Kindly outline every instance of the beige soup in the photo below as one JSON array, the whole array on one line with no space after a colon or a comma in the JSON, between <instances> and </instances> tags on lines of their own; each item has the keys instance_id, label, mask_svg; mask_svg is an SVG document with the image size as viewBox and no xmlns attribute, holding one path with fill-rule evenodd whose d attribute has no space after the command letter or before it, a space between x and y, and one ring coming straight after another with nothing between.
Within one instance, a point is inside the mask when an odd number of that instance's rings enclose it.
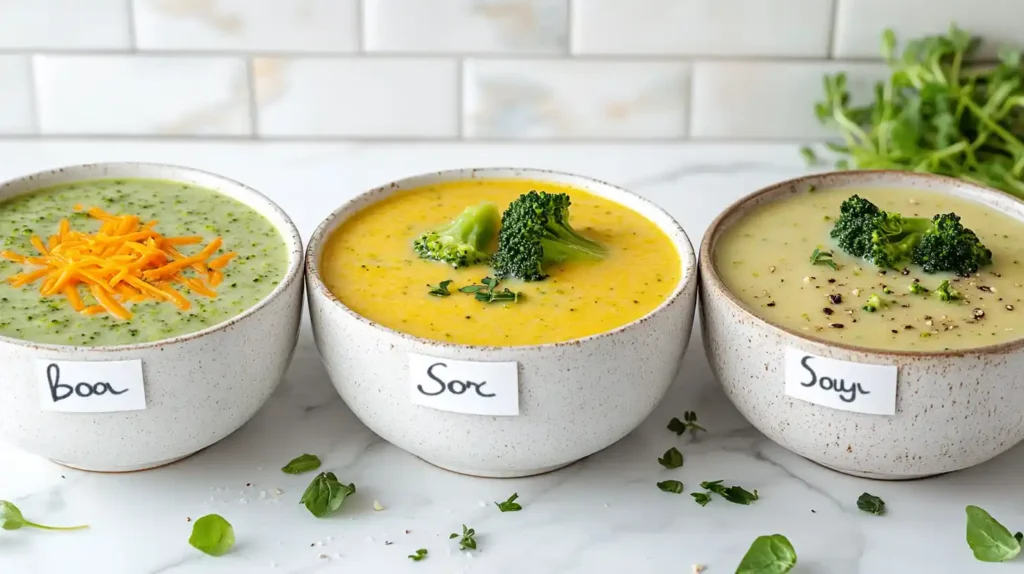
<instances>
[{"instance_id":1,"label":"beige soup","mask_svg":"<svg viewBox=\"0 0 1024 574\"><path fill-rule=\"evenodd\" d=\"M757 208L725 231L715 247L715 266L728 288L758 316L781 326L832 341L885 350L943 350L972 348L1024 337L1024 306L1022 302L1024 278L1024 223L982 205L937 192L900 189L859 189L845 188L798 194ZM993 253L993 263L970 278L958 278L950 274L926 274L916 265L900 271L882 271L865 261L841 253L829 235L833 218L838 216L840 203L855 193L886 210L900 212L905 216L930 217L937 213L957 212L965 226L974 230ZM942 301L936 297L911 294L908 289L915 279L932 291L946 278L964 296L962 301ZM809 263L814 248L832 250L839 270ZM874 314L861 309L869 296L876 293L890 304Z\"/></svg>"},{"instance_id":2,"label":"beige soup","mask_svg":"<svg viewBox=\"0 0 1024 574\"><path fill-rule=\"evenodd\" d=\"M651 312L669 296L681 279L681 261L673 244L659 228L632 209L577 189L546 182L519 180L470 180L444 183L400 192L362 210L340 226L326 242L321 263L323 280L331 292L355 312L388 328L429 339L464 344L506 346L561 342L606 332L629 323ZM485 264L456 270L442 263L419 259L412 249L412 242L419 234L447 223L467 207L489 199L502 210L515 198L532 190L571 195L570 224L581 233L606 245L609 253L604 261L570 263L546 268L551 277L538 282L502 281L498 290L507 287L524 295L517 303L484 303L457 291L493 273ZM429 287L451 279L449 297L430 296Z\"/></svg>"}]
</instances>

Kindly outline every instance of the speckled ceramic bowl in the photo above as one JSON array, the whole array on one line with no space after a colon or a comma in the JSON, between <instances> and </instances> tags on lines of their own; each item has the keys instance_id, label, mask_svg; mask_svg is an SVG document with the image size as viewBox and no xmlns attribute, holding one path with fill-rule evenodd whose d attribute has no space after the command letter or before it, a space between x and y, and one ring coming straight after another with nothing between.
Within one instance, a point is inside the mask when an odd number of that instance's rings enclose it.
<instances>
[{"instance_id":1,"label":"speckled ceramic bowl","mask_svg":"<svg viewBox=\"0 0 1024 574\"><path fill-rule=\"evenodd\" d=\"M782 446L817 463L850 475L889 480L917 478L959 470L979 464L1013 447L1024 438L1024 340L954 352L899 352L861 348L828 341L766 322L730 292L717 273L712 257L718 240L729 227L757 206L813 188L870 187L926 189L950 194L987 205L1024 220L1024 203L1007 195L950 178L890 171L856 171L814 175L776 184L745 197L728 208L709 227L700 249L701 305L703 342L713 370L733 404L757 429ZM784 358L787 347L821 357L897 368L895 415L864 414L834 409L793 398L784 392Z\"/></svg>"},{"instance_id":2,"label":"speckled ceramic bowl","mask_svg":"<svg viewBox=\"0 0 1024 574\"><path fill-rule=\"evenodd\" d=\"M87 470L113 472L140 470L160 466L188 456L228 436L250 419L264 404L278 384L294 352L302 306L302 240L288 216L266 197L238 182L203 171L171 165L136 163L102 163L67 167L30 175L0 184L0 199L58 184L97 178L152 178L179 181L214 190L241 201L267 218L279 231L291 257L284 279L269 296L236 317L201 331L156 342L124 346L80 347L40 344L0 336L0 439L64 465ZM146 410L98 413L67 413L41 410L40 386L34 367L37 361L118 361L141 360L146 400Z\"/></svg>"},{"instance_id":3,"label":"speckled ceramic bowl","mask_svg":"<svg viewBox=\"0 0 1024 574\"><path fill-rule=\"evenodd\" d=\"M612 185L580 176L540 170L499 168L454 170L407 178L359 195L329 216L312 235L307 251L307 293L316 343L335 387L356 416L381 437L428 462L459 473L489 477L515 477L533 475L560 468L611 445L631 432L653 411L672 381L690 337L696 297L695 255L687 235L667 213L646 200ZM676 246L683 270L680 283L661 305L645 317L605 333L563 343L512 347L495 347L446 344L407 335L373 323L345 306L326 288L318 273L323 245L333 231L356 212L399 191L449 180L515 178L563 183L612 200L633 209L659 226ZM410 353L452 360L517 363L519 382L519 416L485 416L448 412L414 404L410 397Z\"/></svg>"}]
</instances>

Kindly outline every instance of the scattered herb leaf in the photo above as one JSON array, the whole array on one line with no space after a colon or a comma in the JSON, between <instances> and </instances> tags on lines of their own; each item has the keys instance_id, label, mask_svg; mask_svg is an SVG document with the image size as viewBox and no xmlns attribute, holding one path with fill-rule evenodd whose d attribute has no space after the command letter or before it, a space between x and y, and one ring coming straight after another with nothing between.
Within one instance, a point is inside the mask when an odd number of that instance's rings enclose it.
<instances>
[{"instance_id":1,"label":"scattered herb leaf","mask_svg":"<svg viewBox=\"0 0 1024 574\"><path fill-rule=\"evenodd\" d=\"M496 290L501 280L489 277L486 277L481 280L481 285L471 285L460 288L459 291L463 293L474 294L477 300L488 303L501 302L510 302L517 303L521 294L518 292L514 292L505 287L501 292Z\"/></svg>"},{"instance_id":2,"label":"scattered herb leaf","mask_svg":"<svg viewBox=\"0 0 1024 574\"><path fill-rule=\"evenodd\" d=\"M292 460L286 465L280 469L285 473L294 475L315 470L321 466L321 462L318 456L310 454L303 454Z\"/></svg>"},{"instance_id":3,"label":"scattered herb leaf","mask_svg":"<svg viewBox=\"0 0 1024 574\"><path fill-rule=\"evenodd\" d=\"M824 265L834 270L838 270L839 267L833 259L833 253L830 251L823 251L815 247L810 257L810 263L814 265Z\"/></svg>"},{"instance_id":4,"label":"scattered herb leaf","mask_svg":"<svg viewBox=\"0 0 1024 574\"><path fill-rule=\"evenodd\" d=\"M876 515L882 515L886 512L885 502L880 498L865 492L857 500L857 507L861 510Z\"/></svg>"},{"instance_id":5,"label":"scattered herb leaf","mask_svg":"<svg viewBox=\"0 0 1024 574\"><path fill-rule=\"evenodd\" d=\"M708 491L709 495L713 493L717 494L726 500L735 504L748 505L760 498L756 489L752 493L739 486L726 486L722 485L722 480L700 482L700 486Z\"/></svg>"},{"instance_id":6,"label":"scattered herb leaf","mask_svg":"<svg viewBox=\"0 0 1024 574\"><path fill-rule=\"evenodd\" d=\"M7 530L17 530L24 527L29 527L47 530L78 530L88 528L88 525L83 525L67 527L48 526L36 523L25 519L19 508L11 502L0 500L0 529Z\"/></svg>"},{"instance_id":7,"label":"scattered herb leaf","mask_svg":"<svg viewBox=\"0 0 1024 574\"><path fill-rule=\"evenodd\" d=\"M1017 556L1021 550L1020 540L984 510L976 506L970 505L966 507L967 520L966 527L966 540L976 559L985 562L1001 562L1009 560Z\"/></svg>"},{"instance_id":8,"label":"scattered herb leaf","mask_svg":"<svg viewBox=\"0 0 1024 574\"><path fill-rule=\"evenodd\" d=\"M452 539L459 538L459 544L460 550L477 549L477 544L475 540L475 529L471 528L467 528L467 526L463 524L461 538L458 533L452 533L449 538Z\"/></svg>"},{"instance_id":9,"label":"scattered herb leaf","mask_svg":"<svg viewBox=\"0 0 1024 574\"><path fill-rule=\"evenodd\" d=\"M445 280L440 282L438 286L426 285L431 289L428 293L431 295L441 297L446 297L451 294L448 288L448 286L454 281L450 280Z\"/></svg>"},{"instance_id":10,"label":"scattered herb leaf","mask_svg":"<svg viewBox=\"0 0 1024 574\"><path fill-rule=\"evenodd\" d=\"M522 510L521 505L514 501L519 498L517 493L513 493L506 501L502 502L495 502L495 503L501 512L507 512L518 511Z\"/></svg>"},{"instance_id":11,"label":"scattered herb leaf","mask_svg":"<svg viewBox=\"0 0 1024 574\"><path fill-rule=\"evenodd\" d=\"M774 534L757 537L742 559L736 570L736 574L783 574L790 571L797 564L797 556L794 548L787 538L780 534Z\"/></svg>"},{"instance_id":12,"label":"scattered herb leaf","mask_svg":"<svg viewBox=\"0 0 1024 574\"><path fill-rule=\"evenodd\" d=\"M188 541L191 546L211 556L219 557L227 553L233 546L235 542L235 534L232 526L228 521L218 514L209 514L194 521L192 533Z\"/></svg>"},{"instance_id":13,"label":"scattered herb leaf","mask_svg":"<svg viewBox=\"0 0 1024 574\"><path fill-rule=\"evenodd\" d=\"M323 518L338 510L346 498L356 492L356 488L354 484L345 485L340 483L333 472L322 472L314 478L299 501L316 517Z\"/></svg>"},{"instance_id":14,"label":"scattered herb leaf","mask_svg":"<svg viewBox=\"0 0 1024 574\"><path fill-rule=\"evenodd\" d=\"M658 482L657 487L661 490L665 492L675 493L678 494L683 492L684 486L682 482L677 480L665 480L667 481Z\"/></svg>"},{"instance_id":15,"label":"scattered herb leaf","mask_svg":"<svg viewBox=\"0 0 1024 574\"><path fill-rule=\"evenodd\" d=\"M677 448L673 447L664 453L664 455L657 460L662 466L668 469L673 469L681 467L684 462L683 456Z\"/></svg>"},{"instance_id":16,"label":"scattered herb leaf","mask_svg":"<svg viewBox=\"0 0 1024 574\"><path fill-rule=\"evenodd\" d=\"M423 548L422 548L415 551L415 553L408 556L411 560L416 561L420 561L426 558L428 554L428 550Z\"/></svg>"},{"instance_id":17,"label":"scattered herb leaf","mask_svg":"<svg viewBox=\"0 0 1024 574\"><path fill-rule=\"evenodd\" d=\"M691 495L695 500L696 503L703 507L707 505L711 501L710 493L705 493L700 492L696 493L691 493Z\"/></svg>"},{"instance_id":18,"label":"scattered herb leaf","mask_svg":"<svg viewBox=\"0 0 1024 574\"><path fill-rule=\"evenodd\" d=\"M674 432L678 435L682 435L688 428L692 435L696 435L697 430L706 432L706 429L697 422L697 414L693 411L685 411L682 420L678 418L673 417L667 426L668 430Z\"/></svg>"}]
</instances>

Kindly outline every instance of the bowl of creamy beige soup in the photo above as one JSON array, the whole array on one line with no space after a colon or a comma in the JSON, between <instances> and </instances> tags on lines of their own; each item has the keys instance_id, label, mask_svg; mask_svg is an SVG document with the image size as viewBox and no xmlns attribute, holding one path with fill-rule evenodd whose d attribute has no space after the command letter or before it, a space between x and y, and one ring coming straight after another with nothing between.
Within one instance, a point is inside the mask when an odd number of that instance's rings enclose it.
<instances>
[{"instance_id":1,"label":"bowl of creamy beige soup","mask_svg":"<svg viewBox=\"0 0 1024 574\"><path fill-rule=\"evenodd\" d=\"M671 216L647 200L612 185L581 176L534 169L493 168L452 170L406 178L361 194L330 215L312 236L307 249L307 293L316 343L335 387L356 416L381 437L430 463L459 473L489 477L527 476L554 470L608 447L636 428L661 400L676 373L690 336L696 297L696 258L687 236Z\"/></svg>"},{"instance_id":2,"label":"bowl of creamy beige soup","mask_svg":"<svg viewBox=\"0 0 1024 574\"><path fill-rule=\"evenodd\" d=\"M64 465L87 470L113 472L148 469L179 460L219 441L246 423L266 401L279 382L295 348L302 305L302 241L292 221L272 201L251 188L224 177L187 167L141 163L101 163L66 167L28 175L0 184L0 435L0 439Z\"/></svg>"},{"instance_id":3,"label":"bowl of creamy beige soup","mask_svg":"<svg viewBox=\"0 0 1024 574\"><path fill-rule=\"evenodd\" d=\"M1024 301L1024 203L1004 193L946 177L890 171L854 171L815 175L779 183L747 196L726 209L709 228L701 244L701 298L703 341L713 370L732 402L755 427L779 444L815 462L847 474L880 479L910 479L964 469L993 458L1024 439Z\"/></svg>"}]
</instances>

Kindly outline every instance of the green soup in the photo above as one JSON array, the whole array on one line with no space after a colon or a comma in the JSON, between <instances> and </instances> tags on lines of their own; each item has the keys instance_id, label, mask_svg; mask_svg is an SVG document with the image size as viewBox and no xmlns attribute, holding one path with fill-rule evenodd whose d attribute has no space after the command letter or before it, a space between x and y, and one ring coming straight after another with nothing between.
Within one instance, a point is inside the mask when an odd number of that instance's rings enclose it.
<instances>
[{"instance_id":1,"label":"green soup","mask_svg":"<svg viewBox=\"0 0 1024 574\"><path fill-rule=\"evenodd\" d=\"M108 314L86 315L75 311L64 296L41 296L38 282L15 288L6 279L35 268L21 263L0 259L0 335L40 343L88 346L104 346L150 342L198 331L237 316L267 296L283 278L289 262L288 248L278 230L258 212L231 198L212 190L170 181L142 179L88 180L43 189L0 202L0 250L31 256L37 253L30 240L34 234L44 241L57 232L61 219L69 219L73 230L94 234L102 223L74 207L97 207L111 214L138 215L142 221L159 220L156 230L163 236L202 236L201 244L180 246L179 251L186 256L195 254L217 236L224 242L212 258L232 251L237 254L223 270L223 281L216 287L217 297L205 297L179 284L176 289L192 304L187 312L168 302L155 300L131 303L131 319L120 319ZM86 306L98 303L83 285L77 290Z\"/></svg>"}]
</instances>

